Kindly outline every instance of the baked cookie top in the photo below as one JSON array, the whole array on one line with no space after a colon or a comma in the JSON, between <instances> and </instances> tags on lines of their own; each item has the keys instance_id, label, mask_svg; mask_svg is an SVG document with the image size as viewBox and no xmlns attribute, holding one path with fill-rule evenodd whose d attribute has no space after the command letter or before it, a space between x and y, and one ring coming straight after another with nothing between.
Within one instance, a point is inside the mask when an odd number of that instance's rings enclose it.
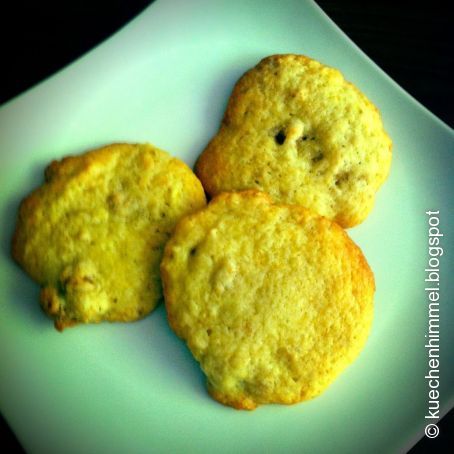
<instances>
[{"instance_id":1,"label":"baked cookie top","mask_svg":"<svg viewBox=\"0 0 454 454\"><path fill-rule=\"evenodd\" d=\"M21 203L12 249L13 257L42 287L41 304L45 312L53 318L58 329L78 323L109 321L131 321L143 317L153 309L162 297L159 268L164 246L177 221L183 216L205 205L206 201L202 186L191 170L182 162L149 144L123 144L110 145L79 155L52 162L45 171L45 182Z\"/></svg>"},{"instance_id":2,"label":"baked cookie top","mask_svg":"<svg viewBox=\"0 0 454 454\"><path fill-rule=\"evenodd\" d=\"M240 78L233 90L220 129L201 155L196 165L196 172L208 194L213 196L223 191L250 189L258 189L269 193L276 201L302 205L346 227L357 225L365 219L373 206L375 193L387 177L391 161L391 141L385 131L377 108L352 84L346 81L340 72L302 55L274 55L264 59Z\"/></svg>"},{"instance_id":3,"label":"baked cookie top","mask_svg":"<svg viewBox=\"0 0 454 454\"><path fill-rule=\"evenodd\" d=\"M259 404L272 403L291 404L317 396L330 384L343 369L355 359L364 345L370 329L373 315L373 296L375 288L373 275L361 251L337 224L300 206L274 204L268 195L253 190L236 193L224 193L214 198L206 208L184 218L178 224L165 249L161 269L168 320L174 332L184 340L206 375L209 392L219 402L238 408L253 409Z\"/></svg>"}]
</instances>

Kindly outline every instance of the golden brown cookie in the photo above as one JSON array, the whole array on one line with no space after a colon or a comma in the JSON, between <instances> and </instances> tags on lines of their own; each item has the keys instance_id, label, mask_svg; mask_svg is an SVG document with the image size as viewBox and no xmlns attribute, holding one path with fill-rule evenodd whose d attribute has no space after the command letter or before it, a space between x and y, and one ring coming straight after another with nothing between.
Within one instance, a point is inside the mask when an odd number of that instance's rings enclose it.
<instances>
[{"instance_id":1,"label":"golden brown cookie","mask_svg":"<svg viewBox=\"0 0 454 454\"><path fill-rule=\"evenodd\" d=\"M219 402L241 409L254 409L257 405L269 403L291 404L317 396L355 359L363 347L370 330L373 314L374 277L362 253L339 225L300 206L274 204L268 195L254 190L236 193L224 193L214 198L206 208L184 218L178 224L165 249L161 269L168 320L173 330L185 341L206 375L209 392Z\"/></svg>"},{"instance_id":2,"label":"golden brown cookie","mask_svg":"<svg viewBox=\"0 0 454 454\"><path fill-rule=\"evenodd\" d=\"M43 310L55 320L55 327L60 330L73 324L107 321L132 321L145 316L156 306L162 296L159 267L164 246L177 221L184 215L204 206L206 202L202 186L190 169L182 162L149 144L112 144L80 155L52 162L45 171L45 183L21 203L13 244L13 257L42 287L40 300Z\"/></svg>"},{"instance_id":3,"label":"golden brown cookie","mask_svg":"<svg viewBox=\"0 0 454 454\"><path fill-rule=\"evenodd\" d=\"M195 170L208 194L213 196L223 191L257 189L267 192L277 201L305 206L345 227L357 225L365 219L372 208L376 192L388 175L391 161L391 141L385 131L377 108L353 85L345 80L340 72L302 55L274 55L264 59L255 67L244 74L237 83L230 98L220 129L199 158Z\"/></svg>"}]
</instances>

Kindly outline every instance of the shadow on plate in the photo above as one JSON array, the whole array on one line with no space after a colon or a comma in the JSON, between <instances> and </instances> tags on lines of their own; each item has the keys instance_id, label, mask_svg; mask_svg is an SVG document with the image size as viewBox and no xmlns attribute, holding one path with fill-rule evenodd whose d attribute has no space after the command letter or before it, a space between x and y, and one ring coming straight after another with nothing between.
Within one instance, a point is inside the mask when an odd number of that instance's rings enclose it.
<instances>
[{"instance_id":1,"label":"shadow on plate","mask_svg":"<svg viewBox=\"0 0 454 454\"><path fill-rule=\"evenodd\" d=\"M173 399L191 398L211 400L206 391L205 378L198 364L183 341L175 335L168 324L164 305L162 302L154 311L144 319L133 323L125 324L115 324L112 330L113 341L118 347L115 353L123 363L128 362L129 373L143 382L150 384L150 392L155 392L164 396L168 395Z\"/></svg>"}]
</instances>

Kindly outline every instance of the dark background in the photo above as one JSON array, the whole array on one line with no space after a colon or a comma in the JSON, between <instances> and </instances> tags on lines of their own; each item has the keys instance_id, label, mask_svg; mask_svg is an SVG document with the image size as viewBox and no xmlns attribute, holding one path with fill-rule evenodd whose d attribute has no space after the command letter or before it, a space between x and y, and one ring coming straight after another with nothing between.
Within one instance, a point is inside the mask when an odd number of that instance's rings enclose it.
<instances>
[{"instance_id":1,"label":"dark background","mask_svg":"<svg viewBox=\"0 0 454 454\"><path fill-rule=\"evenodd\" d=\"M420 102L452 127L454 126L454 93L452 81L453 58L452 17L450 2L436 0L422 3L415 1L398 1L390 2L350 0L321 0L317 2L350 38L387 73ZM80 0L76 2L60 2L57 6L47 0L28 4L16 0L13 6L0 7L0 29L3 79L0 90L0 104L27 89L72 61L103 40L136 15L151 2L147 0Z\"/></svg>"},{"instance_id":2,"label":"dark background","mask_svg":"<svg viewBox=\"0 0 454 454\"><path fill-rule=\"evenodd\" d=\"M318 0L318 4L357 45L390 76L409 93L450 126L454 127L453 50L452 30L453 16L448 2L433 0L429 2L403 1L388 2L351 0L340 1ZM102 41L144 9L151 2L146 0L98 0L54 3L45 0L34 3L16 2L12 5L0 7L0 40L2 76L0 87L0 105L57 71ZM452 447L453 436L448 433L453 430L453 410L440 424L440 436L433 440L423 438L411 452L413 454L447 452L448 442ZM2 447L8 446L9 441L20 453L20 448L4 422L0 420Z\"/></svg>"}]
</instances>

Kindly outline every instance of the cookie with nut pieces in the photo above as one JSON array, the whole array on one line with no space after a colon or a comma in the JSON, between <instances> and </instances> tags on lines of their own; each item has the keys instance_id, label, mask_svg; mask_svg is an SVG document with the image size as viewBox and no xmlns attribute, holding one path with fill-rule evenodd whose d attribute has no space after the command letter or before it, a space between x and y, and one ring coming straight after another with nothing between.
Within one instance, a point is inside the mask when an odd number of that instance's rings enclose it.
<instances>
[{"instance_id":1,"label":"cookie with nut pieces","mask_svg":"<svg viewBox=\"0 0 454 454\"><path fill-rule=\"evenodd\" d=\"M256 189L269 193L275 201L302 205L346 227L352 227L362 222L372 209L376 192L385 180L389 172L391 160L391 141L384 129L380 114L377 109L357 87L345 80L340 72L306 56L289 54L268 56L241 77L235 86L219 130L198 159L196 172L208 194L212 196L224 191Z\"/></svg>"},{"instance_id":2,"label":"cookie with nut pieces","mask_svg":"<svg viewBox=\"0 0 454 454\"><path fill-rule=\"evenodd\" d=\"M149 144L134 144L120 143L107 146L79 155L52 162L45 171L45 183L22 201L12 246L13 257L42 288L40 298L42 308L54 320L57 330L79 323L93 323L103 321L134 321L150 313L162 298L159 266L165 244L179 218L206 205L204 192L200 182L186 164Z\"/></svg>"},{"instance_id":3,"label":"cookie with nut pieces","mask_svg":"<svg viewBox=\"0 0 454 454\"><path fill-rule=\"evenodd\" d=\"M364 346L370 330L373 316L374 277L361 251L339 225L301 206L276 204L263 192L251 191L223 193L213 199L206 208L184 218L180 221L166 246L161 268L166 308L170 325L177 335L184 339L206 376L208 389L212 397L222 403L240 409L253 409L262 404L272 403L291 404L312 398L323 392L344 369L356 358Z\"/></svg>"}]
</instances>

